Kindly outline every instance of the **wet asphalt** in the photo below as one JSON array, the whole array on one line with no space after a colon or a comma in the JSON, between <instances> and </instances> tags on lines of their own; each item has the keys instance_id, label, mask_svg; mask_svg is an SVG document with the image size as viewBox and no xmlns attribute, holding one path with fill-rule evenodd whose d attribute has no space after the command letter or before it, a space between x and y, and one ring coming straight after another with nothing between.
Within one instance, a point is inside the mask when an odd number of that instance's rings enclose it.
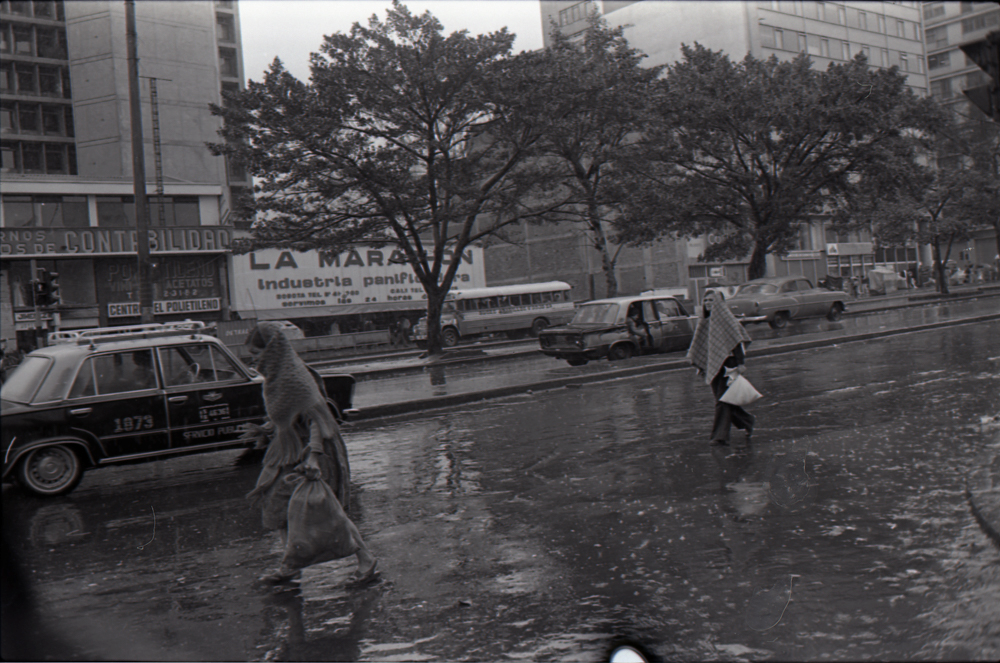
<instances>
[{"instance_id":1,"label":"wet asphalt","mask_svg":"<svg viewBox=\"0 0 1000 663\"><path fill-rule=\"evenodd\" d=\"M872 659L996 660L1000 655L1000 558L967 506L967 479L997 433L1000 393L1000 340L994 320L751 358L748 375L766 397L750 408L759 418L753 448L713 454L704 440L711 420L711 391L689 371L669 371L590 382L390 419L362 420L346 429L357 499L353 516L380 561L381 582L359 590L344 587L353 564L349 559L309 568L298 586L261 592L252 581L278 561L278 544L243 498L256 479L256 467L237 464L233 451L89 473L74 494L42 502L4 490L4 534L23 566L39 617L22 631L41 658L168 660L604 660L612 643L627 637L661 660ZM524 373L501 364L472 372ZM449 389L460 383L458 367L444 378Z\"/></svg>"}]
</instances>

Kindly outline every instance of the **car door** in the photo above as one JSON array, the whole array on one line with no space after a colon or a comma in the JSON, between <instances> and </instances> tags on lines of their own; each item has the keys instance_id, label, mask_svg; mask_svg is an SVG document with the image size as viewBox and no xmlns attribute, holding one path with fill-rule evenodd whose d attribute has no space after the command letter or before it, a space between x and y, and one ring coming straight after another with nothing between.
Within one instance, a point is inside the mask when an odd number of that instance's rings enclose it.
<instances>
[{"instance_id":1,"label":"car door","mask_svg":"<svg viewBox=\"0 0 1000 663\"><path fill-rule=\"evenodd\" d=\"M802 309L799 313L800 317L825 315L829 307L827 299L827 292L813 287L812 283L806 279L797 279L798 294L802 304Z\"/></svg>"},{"instance_id":2,"label":"car door","mask_svg":"<svg viewBox=\"0 0 1000 663\"><path fill-rule=\"evenodd\" d=\"M159 358L165 384L165 394L172 449L222 445L239 437L242 424L249 422L260 422L264 415L261 385L244 374L227 354L214 344L207 342L194 342L181 345L164 346L159 349Z\"/></svg>"},{"instance_id":3,"label":"car door","mask_svg":"<svg viewBox=\"0 0 1000 663\"><path fill-rule=\"evenodd\" d=\"M791 280L785 282L780 286L779 291L778 300L780 301L779 310L787 310L791 318L800 318L801 300L797 280Z\"/></svg>"},{"instance_id":4,"label":"car door","mask_svg":"<svg viewBox=\"0 0 1000 663\"><path fill-rule=\"evenodd\" d=\"M67 414L71 426L90 433L97 438L106 456L117 458L158 454L169 448L168 422L163 391L158 381L151 348L131 351L102 353L89 357L82 365L74 380L67 399Z\"/></svg>"},{"instance_id":5,"label":"car door","mask_svg":"<svg viewBox=\"0 0 1000 663\"><path fill-rule=\"evenodd\" d=\"M641 301L641 310L642 320L649 334L650 347L650 351L663 352L663 331L661 327L661 322L657 314L656 308L652 300Z\"/></svg>"},{"instance_id":6,"label":"car door","mask_svg":"<svg viewBox=\"0 0 1000 663\"><path fill-rule=\"evenodd\" d=\"M662 299L654 301L660 320L661 331L663 338L663 351L669 352L687 349L691 341L697 321L697 316L688 316L676 300L672 299Z\"/></svg>"}]
</instances>

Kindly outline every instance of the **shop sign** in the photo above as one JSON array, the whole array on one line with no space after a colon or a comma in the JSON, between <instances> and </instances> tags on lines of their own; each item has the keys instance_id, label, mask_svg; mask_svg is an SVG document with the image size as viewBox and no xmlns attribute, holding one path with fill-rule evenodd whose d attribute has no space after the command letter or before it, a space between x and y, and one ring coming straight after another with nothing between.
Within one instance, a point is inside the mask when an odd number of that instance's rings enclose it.
<instances>
[{"instance_id":1,"label":"shop sign","mask_svg":"<svg viewBox=\"0 0 1000 663\"><path fill-rule=\"evenodd\" d=\"M35 315L33 311L23 311L19 312L15 312L14 316L17 323L22 323L26 322L31 323L35 321ZM44 321L49 321L53 319L53 316L51 312L44 312L40 311L39 314L40 319Z\"/></svg>"},{"instance_id":2,"label":"shop sign","mask_svg":"<svg viewBox=\"0 0 1000 663\"><path fill-rule=\"evenodd\" d=\"M208 312L221 310L221 299L217 298L211 298L184 300L157 300L153 302L153 315L165 315ZM136 302L108 303L108 318L123 317L136 317L141 315L140 304Z\"/></svg>"},{"instance_id":3,"label":"shop sign","mask_svg":"<svg viewBox=\"0 0 1000 663\"><path fill-rule=\"evenodd\" d=\"M232 300L234 309L248 312L273 309L295 309L344 305L413 302L415 308L423 308L426 296L421 284L401 251L391 246L379 249L358 246L338 255L326 255L318 251L298 252L276 249L261 250L232 257ZM464 253L453 284L454 288L477 288L486 286L482 247L469 247Z\"/></svg>"},{"instance_id":4,"label":"shop sign","mask_svg":"<svg viewBox=\"0 0 1000 663\"><path fill-rule=\"evenodd\" d=\"M33 229L0 229L0 255L7 257L32 257L93 256L137 253L137 230L130 228L76 228L72 229L37 228ZM231 229L217 226L200 226L196 227L177 227L149 229L148 234L151 253L216 253L228 251L231 243Z\"/></svg>"}]
</instances>

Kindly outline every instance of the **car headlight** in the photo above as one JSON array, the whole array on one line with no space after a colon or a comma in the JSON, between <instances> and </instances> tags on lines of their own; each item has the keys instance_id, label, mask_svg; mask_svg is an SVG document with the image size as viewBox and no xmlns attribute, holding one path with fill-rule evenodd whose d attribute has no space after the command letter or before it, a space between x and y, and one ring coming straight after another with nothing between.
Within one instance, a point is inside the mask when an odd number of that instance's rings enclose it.
<instances>
[{"instance_id":1,"label":"car headlight","mask_svg":"<svg viewBox=\"0 0 1000 663\"><path fill-rule=\"evenodd\" d=\"M575 343L577 347L581 349L585 347L585 345L584 338L581 336L576 339Z\"/></svg>"}]
</instances>

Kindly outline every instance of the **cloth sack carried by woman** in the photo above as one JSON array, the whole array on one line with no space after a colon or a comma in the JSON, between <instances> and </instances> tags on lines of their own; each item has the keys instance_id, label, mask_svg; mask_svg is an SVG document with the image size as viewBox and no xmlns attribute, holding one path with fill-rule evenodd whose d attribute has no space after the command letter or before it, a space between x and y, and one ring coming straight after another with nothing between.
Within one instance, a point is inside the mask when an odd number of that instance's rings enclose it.
<instances>
[{"instance_id":1,"label":"cloth sack carried by woman","mask_svg":"<svg viewBox=\"0 0 1000 663\"><path fill-rule=\"evenodd\" d=\"M762 394L744 377L736 370L732 368L732 374L729 374L730 369L727 369L727 376L729 380L729 385L726 391L718 400L732 405L743 406L747 405L761 398Z\"/></svg>"}]
</instances>

